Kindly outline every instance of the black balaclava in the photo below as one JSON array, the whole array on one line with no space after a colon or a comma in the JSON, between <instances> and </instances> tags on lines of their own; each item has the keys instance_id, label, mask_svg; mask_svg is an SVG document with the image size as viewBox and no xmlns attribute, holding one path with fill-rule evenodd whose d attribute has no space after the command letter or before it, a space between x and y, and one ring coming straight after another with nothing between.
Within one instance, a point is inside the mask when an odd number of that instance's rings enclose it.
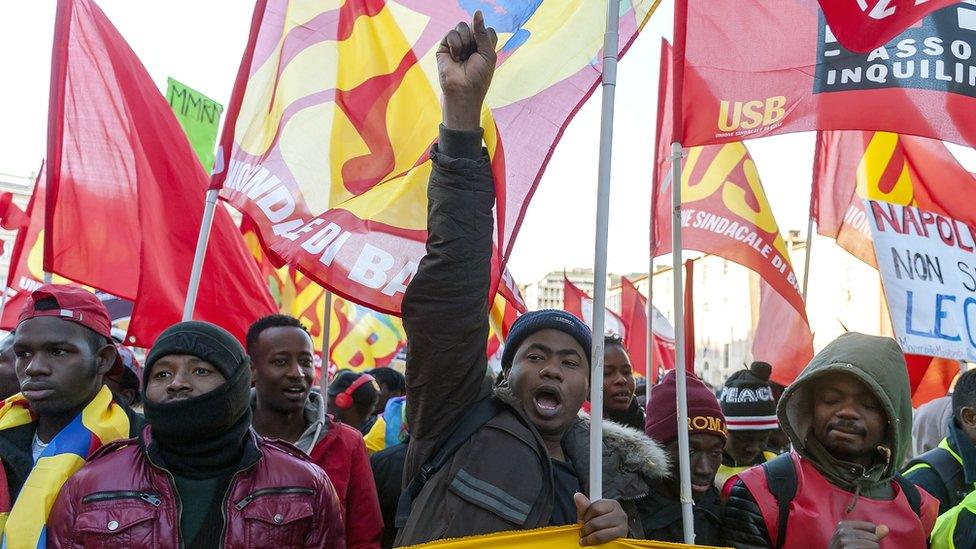
<instances>
[{"instance_id":1,"label":"black balaclava","mask_svg":"<svg viewBox=\"0 0 976 549\"><path fill-rule=\"evenodd\" d=\"M248 358L238 340L222 328L206 322L189 321L173 325L160 335L147 356L143 386L144 393L156 361L165 356L181 354L195 356L213 365L227 379L224 384L205 394L183 400L160 404L145 400L144 413L152 431L152 442L149 448L150 454L158 453L169 470L175 474L190 478L208 478L237 466L242 456L244 439L251 425L251 412L249 398L251 378Z\"/></svg>"}]
</instances>

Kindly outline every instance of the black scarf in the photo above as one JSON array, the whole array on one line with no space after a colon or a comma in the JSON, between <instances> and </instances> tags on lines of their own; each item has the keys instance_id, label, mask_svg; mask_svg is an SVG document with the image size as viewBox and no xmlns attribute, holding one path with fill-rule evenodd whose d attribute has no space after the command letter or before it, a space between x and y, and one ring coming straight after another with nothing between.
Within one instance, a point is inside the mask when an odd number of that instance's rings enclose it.
<instances>
[{"instance_id":1,"label":"black scarf","mask_svg":"<svg viewBox=\"0 0 976 549\"><path fill-rule=\"evenodd\" d=\"M618 412L611 410L606 410L606 417L616 423L642 431L645 429L645 411L641 406L637 398L633 397L627 410L622 412Z\"/></svg>"},{"instance_id":2,"label":"black scarf","mask_svg":"<svg viewBox=\"0 0 976 549\"><path fill-rule=\"evenodd\" d=\"M196 397L162 404L146 401L144 411L152 432L152 440L148 448L150 456L158 455L171 473L189 478L211 478L216 475L225 474L238 466L243 453L244 441L251 424L251 411L249 403L250 373L248 368L237 368L231 378L217 389Z\"/></svg>"}]
</instances>

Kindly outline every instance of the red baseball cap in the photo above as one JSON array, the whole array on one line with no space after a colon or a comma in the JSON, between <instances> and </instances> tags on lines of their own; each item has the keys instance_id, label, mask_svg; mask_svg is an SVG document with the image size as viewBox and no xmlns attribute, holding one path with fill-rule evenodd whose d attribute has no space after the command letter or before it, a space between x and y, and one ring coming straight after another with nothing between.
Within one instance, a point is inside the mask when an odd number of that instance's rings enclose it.
<instances>
[{"instance_id":1,"label":"red baseball cap","mask_svg":"<svg viewBox=\"0 0 976 549\"><path fill-rule=\"evenodd\" d=\"M111 320L105 307L95 294L77 286L45 284L33 291L27 299L26 303L18 318L18 325L26 320L38 317L51 316L78 323L111 341Z\"/></svg>"}]
</instances>

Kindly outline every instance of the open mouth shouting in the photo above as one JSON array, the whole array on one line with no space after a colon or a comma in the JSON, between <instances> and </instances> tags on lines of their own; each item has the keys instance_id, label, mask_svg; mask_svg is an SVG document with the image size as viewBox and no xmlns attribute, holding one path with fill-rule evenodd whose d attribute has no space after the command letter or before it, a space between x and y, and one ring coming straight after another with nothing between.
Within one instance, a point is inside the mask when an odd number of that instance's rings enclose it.
<instances>
[{"instance_id":1,"label":"open mouth shouting","mask_svg":"<svg viewBox=\"0 0 976 549\"><path fill-rule=\"evenodd\" d=\"M544 385L537 388L533 393L533 402L536 413L543 418L554 418L558 416L562 407L563 397L558 388Z\"/></svg>"}]
</instances>

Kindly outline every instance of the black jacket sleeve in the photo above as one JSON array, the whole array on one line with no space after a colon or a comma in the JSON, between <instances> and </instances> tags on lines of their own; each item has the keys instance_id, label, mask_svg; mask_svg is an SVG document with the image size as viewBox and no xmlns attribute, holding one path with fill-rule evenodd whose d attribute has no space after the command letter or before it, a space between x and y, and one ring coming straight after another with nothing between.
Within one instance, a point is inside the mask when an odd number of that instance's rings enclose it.
<instances>
[{"instance_id":1,"label":"black jacket sleeve","mask_svg":"<svg viewBox=\"0 0 976 549\"><path fill-rule=\"evenodd\" d=\"M474 402L490 393L490 382L486 382L487 362L488 311L494 219L494 184L487 153L481 146L481 132L452 132L441 127L441 145L435 145L431 151L432 167L428 190L428 228L427 251L405 293L402 305L403 322L408 342L406 370L407 419L411 437L403 479L407 483L428 459L432 446L442 434L457 422ZM450 157L441 152L442 148L463 156ZM476 150L476 158L463 157Z\"/></svg>"},{"instance_id":2,"label":"black jacket sleeve","mask_svg":"<svg viewBox=\"0 0 976 549\"><path fill-rule=\"evenodd\" d=\"M922 488L935 498L939 500L940 504L939 509L939 514L943 514L951 509L950 496L938 475L931 467L926 466L916 468L908 472L904 473L904 477L914 484Z\"/></svg>"},{"instance_id":3,"label":"black jacket sleeve","mask_svg":"<svg viewBox=\"0 0 976 549\"><path fill-rule=\"evenodd\" d=\"M763 516L759 507L749 490L741 480L736 480L732 488L724 509L722 524L722 531L726 543L737 549L771 549L772 546Z\"/></svg>"}]
</instances>

